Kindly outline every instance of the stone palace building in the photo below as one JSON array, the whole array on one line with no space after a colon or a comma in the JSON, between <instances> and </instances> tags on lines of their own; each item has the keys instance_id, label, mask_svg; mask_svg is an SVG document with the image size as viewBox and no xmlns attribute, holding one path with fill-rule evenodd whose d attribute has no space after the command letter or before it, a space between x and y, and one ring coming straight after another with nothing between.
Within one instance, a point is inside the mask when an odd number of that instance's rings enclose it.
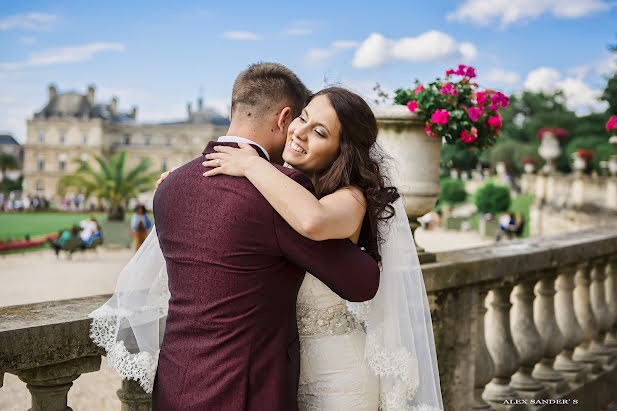
<instances>
[{"instance_id":1,"label":"stone palace building","mask_svg":"<svg viewBox=\"0 0 617 411\"><path fill-rule=\"evenodd\" d=\"M190 102L187 106L187 117L184 121L165 123L137 123L137 107L133 106L130 112L119 112L118 99L114 97L107 103L95 101L95 86L89 86L85 95L74 91L59 93L55 85L50 85L48 89L48 100L42 109L27 120L27 135L24 147L23 180L24 194L39 194L53 201L58 198L58 182L61 177L75 171L78 165L72 160L78 158L88 161L94 161L93 155L106 156L125 150L129 152L128 167L133 167L143 158L150 157L156 170L164 170L184 164L199 155L208 142L226 133L230 120L203 105L203 99L198 99L197 110L193 112Z\"/></svg>"}]
</instances>

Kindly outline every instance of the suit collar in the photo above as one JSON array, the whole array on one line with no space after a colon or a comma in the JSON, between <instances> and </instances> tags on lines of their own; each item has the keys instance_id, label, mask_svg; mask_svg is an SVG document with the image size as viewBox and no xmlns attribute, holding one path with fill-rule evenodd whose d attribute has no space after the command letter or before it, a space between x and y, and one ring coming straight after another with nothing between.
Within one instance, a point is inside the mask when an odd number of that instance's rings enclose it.
<instances>
[{"instance_id":1,"label":"suit collar","mask_svg":"<svg viewBox=\"0 0 617 411\"><path fill-rule=\"evenodd\" d=\"M203 155L208 154L215 152L214 147L220 145L228 146L237 148L239 147L238 142L228 142L210 141L202 153ZM259 156L269 161L270 160L265 152L262 147L261 147L255 143L248 143L258 152Z\"/></svg>"}]
</instances>

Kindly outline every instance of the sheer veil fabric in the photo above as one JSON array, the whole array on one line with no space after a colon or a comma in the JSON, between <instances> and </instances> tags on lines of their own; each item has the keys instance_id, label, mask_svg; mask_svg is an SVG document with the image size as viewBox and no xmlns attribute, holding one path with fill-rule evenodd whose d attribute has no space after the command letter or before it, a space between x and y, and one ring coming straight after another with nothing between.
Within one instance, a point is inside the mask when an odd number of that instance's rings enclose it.
<instances>
[{"instance_id":1,"label":"sheer veil fabric","mask_svg":"<svg viewBox=\"0 0 617 411\"><path fill-rule=\"evenodd\" d=\"M380 409L387 410L435 411L443 410L437 362L429 305L417 253L401 197L393 203L395 213L394 217L380 224L384 241L379 247L382 258L379 290L373 300L362 303L347 303L348 310L362 322L367 335L365 357L373 372L381 378ZM120 274L114 294L106 303L88 316L92 319L90 334L93 341L107 351L108 366L115 368L122 378L136 380L147 393L152 391L168 306L169 295L166 266L154 227L141 247Z\"/></svg>"}]
</instances>

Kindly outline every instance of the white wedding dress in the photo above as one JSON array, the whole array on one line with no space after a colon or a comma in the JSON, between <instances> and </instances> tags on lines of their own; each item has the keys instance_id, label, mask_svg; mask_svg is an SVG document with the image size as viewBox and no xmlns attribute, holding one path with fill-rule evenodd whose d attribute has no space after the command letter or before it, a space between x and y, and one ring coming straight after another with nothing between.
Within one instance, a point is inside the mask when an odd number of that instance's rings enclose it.
<instances>
[{"instance_id":1,"label":"white wedding dress","mask_svg":"<svg viewBox=\"0 0 617 411\"><path fill-rule=\"evenodd\" d=\"M346 301L333 292L318 279L306 272L297 300L297 320L300 339L300 375L298 393L299 411L340 410L376 411L378 407L380 394L379 379L370 368L365 358L366 334L358 320L347 310Z\"/></svg>"}]
</instances>

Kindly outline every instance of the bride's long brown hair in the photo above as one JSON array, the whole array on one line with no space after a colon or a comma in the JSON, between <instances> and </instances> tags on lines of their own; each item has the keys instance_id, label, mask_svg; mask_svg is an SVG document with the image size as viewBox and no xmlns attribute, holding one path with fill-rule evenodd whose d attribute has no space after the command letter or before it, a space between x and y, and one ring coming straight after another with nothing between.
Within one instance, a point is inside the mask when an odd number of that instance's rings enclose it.
<instances>
[{"instance_id":1,"label":"bride's long brown hair","mask_svg":"<svg viewBox=\"0 0 617 411\"><path fill-rule=\"evenodd\" d=\"M368 253L380 263L381 257L377 248L382 240L378 227L378 222L393 217L394 210L391 204L399 197L398 191L385 176L382 167L388 156L375 145L377 138L378 127L373 112L363 98L356 94L340 87L332 87L321 90L312 97L322 95L327 96L337 115L341 125L339 154L330 167L320 172L316 173L314 177L316 193L320 197L330 194L341 188L352 186L359 188L365 196L366 206L366 213L363 221L358 245L364 247Z\"/></svg>"}]
</instances>

